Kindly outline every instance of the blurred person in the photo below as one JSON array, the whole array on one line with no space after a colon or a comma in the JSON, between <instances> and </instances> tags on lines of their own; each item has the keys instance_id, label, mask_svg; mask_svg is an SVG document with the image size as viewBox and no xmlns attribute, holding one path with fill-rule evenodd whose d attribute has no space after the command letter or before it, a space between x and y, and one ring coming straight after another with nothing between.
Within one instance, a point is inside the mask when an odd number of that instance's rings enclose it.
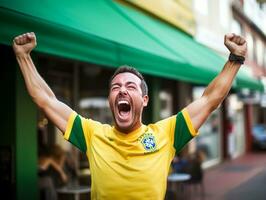
<instances>
[{"instance_id":1,"label":"blurred person","mask_svg":"<svg viewBox=\"0 0 266 200\"><path fill-rule=\"evenodd\" d=\"M170 165L175 153L179 152L192 138L198 134L198 130L208 117L219 105L227 95L231 87L233 81L240 67L244 60L247 49L246 42L244 38L238 35L230 34L225 35L224 41L225 45L231 53L221 72L217 76L207 87L201 97L185 107L184 109L175 115L152 124L146 125L142 124L142 114L143 110L148 104L149 99L148 94L148 88L143 77L135 68L126 66L119 67L111 78L108 98L114 121L114 126L98 122L91 119L86 119L79 115L68 106L57 99L53 92L36 70L35 66L31 58L30 53L36 46L36 38L35 34L31 32L15 37L13 43L13 48L25 81L27 89L34 102L43 110L46 115L64 134L65 139L69 141L87 155L89 162L92 180L91 196L93 200L116 199L137 199L141 200L148 199L156 199L160 200L164 199L166 189L167 177Z\"/></svg>"},{"instance_id":2,"label":"blurred person","mask_svg":"<svg viewBox=\"0 0 266 200\"><path fill-rule=\"evenodd\" d=\"M204 171L202 167L202 164L203 162L206 158L204 153L202 150L198 150L192 154L188 157L188 163L186 169L186 173L190 174L191 177L186 183L192 186L193 186L194 190L198 188L196 187L200 187L202 198L204 195L205 191L203 182L204 176ZM195 192L196 191L192 192L195 193Z\"/></svg>"},{"instance_id":3,"label":"blurred person","mask_svg":"<svg viewBox=\"0 0 266 200\"><path fill-rule=\"evenodd\" d=\"M74 179L77 179L77 173L75 168L74 159L72 155L68 152L64 150L61 146L57 145L53 145L52 148L51 155L53 159L59 166L63 173L62 174L58 173L56 174L61 176L60 177L60 179L56 182L57 186L63 185L66 184L67 181L71 181L70 185L71 184L73 184L76 180ZM65 179L66 177L66 181Z\"/></svg>"},{"instance_id":4,"label":"blurred person","mask_svg":"<svg viewBox=\"0 0 266 200\"><path fill-rule=\"evenodd\" d=\"M41 199L47 199L52 200L57 199L56 192L56 188L58 184L58 183L63 184L67 183L68 178L66 173L64 170L65 155L61 148L61 147L55 145L51 148L45 147L47 146L42 146L39 151L38 162L39 189L41 194ZM59 181L57 183L57 177L59 177Z\"/></svg>"},{"instance_id":5,"label":"blurred person","mask_svg":"<svg viewBox=\"0 0 266 200\"><path fill-rule=\"evenodd\" d=\"M176 173L186 173L186 170L189 163L188 160L187 156L181 153L182 154L177 155L173 158L172 165L172 169L173 171L171 172Z\"/></svg>"},{"instance_id":6,"label":"blurred person","mask_svg":"<svg viewBox=\"0 0 266 200\"><path fill-rule=\"evenodd\" d=\"M45 131L43 127L39 126L38 126L37 130L38 136L37 135L38 141L38 162L39 170L42 171L46 171L51 167L56 172L55 174L59 175L59 180L62 184L66 183L67 177L67 175L65 171L66 166L70 164L67 158L67 152L63 150L64 149L60 146L56 144L51 146L48 146L47 142L45 142Z\"/></svg>"}]
</instances>

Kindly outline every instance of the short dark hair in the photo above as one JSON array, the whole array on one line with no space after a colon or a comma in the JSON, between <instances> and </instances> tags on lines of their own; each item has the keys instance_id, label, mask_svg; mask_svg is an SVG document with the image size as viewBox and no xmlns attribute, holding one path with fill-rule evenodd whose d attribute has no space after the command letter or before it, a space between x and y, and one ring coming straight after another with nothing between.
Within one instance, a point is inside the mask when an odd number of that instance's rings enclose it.
<instances>
[{"instance_id":1,"label":"short dark hair","mask_svg":"<svg viewBox=\"0 0 266 200\"><path fill-rule=\"evenodd\" d=\"M111 85L111 83L115 76L121 73L127 73L125 72L131 73L137 76L141 81L141 85L140 85L142 92L143 96L146 95L148 95L148 87L145 80L143 76L136 68L126 65L121 65L123 66L118 67L112 76L109 82L109 88Z\"/></svg>"}]
</instances>

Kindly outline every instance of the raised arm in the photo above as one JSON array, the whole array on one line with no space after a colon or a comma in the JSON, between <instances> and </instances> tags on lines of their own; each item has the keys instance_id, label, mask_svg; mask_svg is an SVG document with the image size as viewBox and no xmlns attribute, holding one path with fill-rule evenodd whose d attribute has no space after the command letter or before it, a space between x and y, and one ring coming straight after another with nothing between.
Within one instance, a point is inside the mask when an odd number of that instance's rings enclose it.
<instances>
[{"instance_id":1,"label":"raised arm","mask_svg":"<svg viewBox=\"0 0 266 200\"><path fill-rule=\"evenodd\" d=\"M35 34L31 32L21 35L17 37L13 40L13 49L15 53L17 61L19 65L23 75L28 92L38 107L42 109L50 120L63 132L65 132L67 124L67 121L72 111L67 105L59 101L46 83L37 71L35 66L31 58L30 53L37 45L36 38Z\"/></svg>"},{"instance_id":2,"label":"raised arm","mask_svg":"<svg viewBox=\"0 0 266 200\"><path fill-rule=\"evenodd\" d=\"M195 129L198 130L208 117L219 105L224 99L227 95L232 85L232 83L241 65L240 62L234 61L230 61L228 60L224 66L222 70L212 82L208 85L203 94L201 98L193 102L186 107L192 121L192 123ZM247 45L245 40L243 37L233 34L227 34L224 39L224 43L231 53L238 56L245 57L247 49Z\"/></svg>"}]
</instances>

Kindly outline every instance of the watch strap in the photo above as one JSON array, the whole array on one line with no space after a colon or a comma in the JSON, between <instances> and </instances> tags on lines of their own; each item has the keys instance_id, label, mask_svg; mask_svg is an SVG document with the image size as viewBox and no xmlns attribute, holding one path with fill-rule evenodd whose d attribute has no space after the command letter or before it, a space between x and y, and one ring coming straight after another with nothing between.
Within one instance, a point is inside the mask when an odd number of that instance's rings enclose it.
<instances>
[{"instance_id":1,"label":"watch strap","mask_svg":"<svg viewBox=\"0 0 266 200\"><path fill-rule=\"evenodd\" d=\"M229 61L237 62L238 63L243 64L245 60L245 57L244 56L240 56L232 53L230 53L229 57Z\"/></svg>"}]
</instances>

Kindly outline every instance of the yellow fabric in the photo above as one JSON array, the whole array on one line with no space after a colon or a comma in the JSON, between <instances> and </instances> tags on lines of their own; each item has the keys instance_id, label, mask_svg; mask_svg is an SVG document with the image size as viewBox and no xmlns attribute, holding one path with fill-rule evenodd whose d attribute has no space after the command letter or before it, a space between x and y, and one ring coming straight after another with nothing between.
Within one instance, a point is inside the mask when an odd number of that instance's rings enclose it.
<instances>
[{"instance_id":1,"label":"yellow fabric","mask_svg":"<svg viewBox=\"0 0 266 200\"><path fill-rule=\"evenodd\" d=\"M85 134L90 134L90 137L84 137L91 139L87 143L88 146L87 155L89 159L92 181L91 196L93 200L126 200L130 199L143 200L163 200L165 195L169 168L175 152L173 145L173 132L175 124L175 117L170 118L147 126L143 125L138 129L131 133L127 134L120 133L112 126L101 124L92 120L85 121L86 127L89 127ZM143 140L149 137L154 138L156 146L150 150L145 150Z\"/></svg>"},{"instance_id":2,"label":"yellow fabric","mask_svg":"<svg viewBox=\"0 0 266 200\"><path fill-rule=\"evenodd\" d=\"M195 130L190 117L188 112L187 109L183 109L182 111L183 117L184 115L185 120L190 132L193 137L197 136L197 135L200 133Z\"/></svg>"},{"instance_id":3,"label":"yellow fabric","mask_svg":"<svg viewBox=\"0 0 266 200\"><path fill-rule=\"evenodd\" d=\"M64 135L64 138L67 140L69 140L70 134L72 129L73 123L77 115L77 113L76 112L72 112L68 120L66 131Z\"/></svg>"},{"instance_id":4,"label":"yellow fabric","mask_svg":"<svg viewBox=\"0 0 266 200\"><path fill-rule=\"evenodd\" d=\"M176 122L177 117L176 115L160 121L154 124L143 125L138 129L130 133L126 134L117 131L114 127L107 124L102 124L96 121L72 114L68 122L66 134L65 138L67 139L79 148L81 143L80 140L80 134L84 135L84 139L87 147L86 153L88 158L91 174L91 200L126 200L130 199L135 200L164 200L167 183L167 177L169 173L170 165L176 151L174 147L175 129L180 130L180 135L190 135L187 123L192 122L188 120L185 121L183 117ZM79 118L82 123L77 123ZM179 138L182 144L182 137ZM71 119L76 116L75 120ZM81 132L76 130L81 130Z\"/></svg>"}]
</instances>

